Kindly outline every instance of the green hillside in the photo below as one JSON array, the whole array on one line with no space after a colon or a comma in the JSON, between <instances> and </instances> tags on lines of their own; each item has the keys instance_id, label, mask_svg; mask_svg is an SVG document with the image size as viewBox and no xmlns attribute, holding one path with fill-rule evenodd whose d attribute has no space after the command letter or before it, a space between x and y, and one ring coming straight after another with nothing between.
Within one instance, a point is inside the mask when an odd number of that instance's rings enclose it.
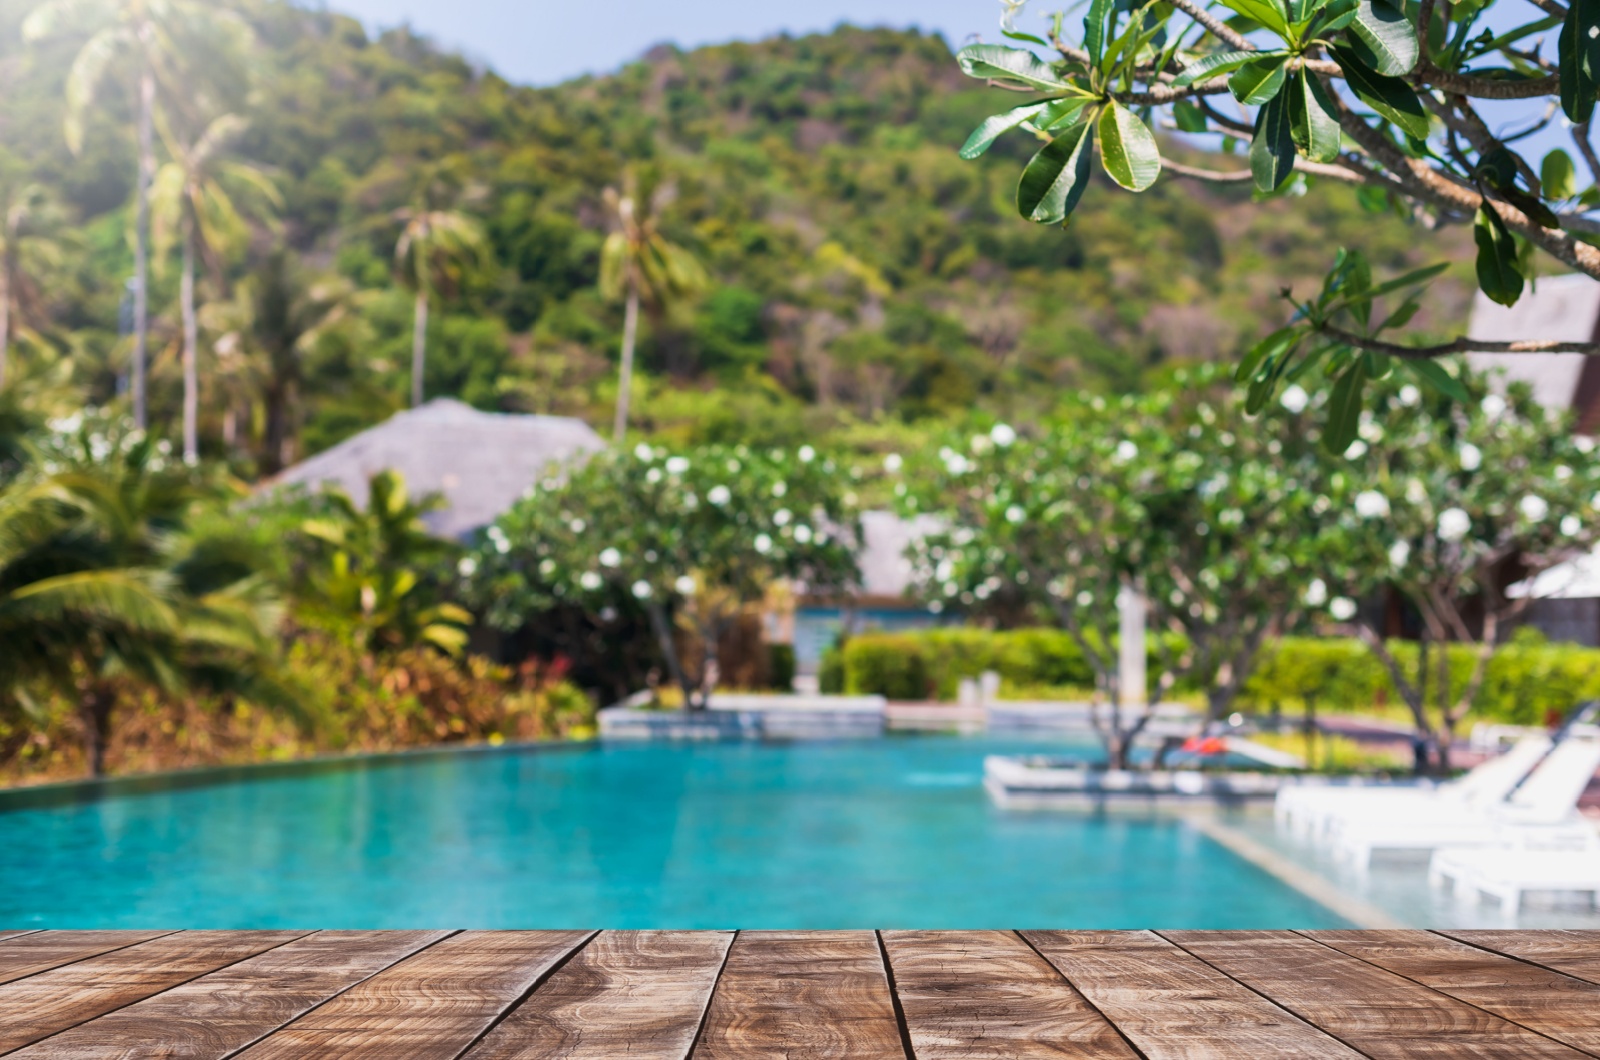
<instances>
[{"instance_id":1,"label":"green hillside","mask_svg":"<svg viewBox=\"0 0 1600 1060\"><path fill-rule=\"evenodd\" d=\"M354 20L265 0L234 0L259 40L251 83L221 84L208 102L250 118L241 153L268 168L284 199L278 224L257 224L247 247L203 270L202 426L206 450L256 472L318 449L402 406L408 387L412 303L391 277L396 216L425 176L486 227L493 250L431 321L427 390L488 408L576 414L599 426L609 422L622 311L596 292L599 252L607 224L601 192L630 165L653 167L677 188L665 233L705 263L712 286L684 313L643 323L637 424L682 439L793 438L843 431L862 443L981 405L1015 416L1050 405L1065 388L1131 389L1166 362L1227 357L1279 315L1278 287L1317 282L1338 245L1362 246L1380 270L1439 259L1445 248L1391 216L1365 213L1345 187L1313 186L1299 202L1251 206L1248 193L1174 180L1137 199L1106 187L1063 231L1024 224L1010 203L1022 146L1002 147L978 163L959 161L955 150L974 124L995 109L992 93L959 75L945 41L916 33L844 28L827 35L680 51L663 47L614 75L535 90L514 86L427 42L397 31L372 40ZM131 271L132 120L125 86L104 94L78 158L62 142L63 82L80 39L24 46L18 28L31 3L0 0L0 180L13 188L35 179L58 197L61 215L24 291L24 361L65 360L75 383L97 403L113 398L128 344L117 336L123 280ZM154 278L152 422L168 430L179 409L177 274L170 262ZM1443 283L1422 322L1445 329L1466 304L1466 285ZM323 324L299 354L284 353L284 335ZM288 441L270 441L275 416Z\"/></svg>"}]
</instances>

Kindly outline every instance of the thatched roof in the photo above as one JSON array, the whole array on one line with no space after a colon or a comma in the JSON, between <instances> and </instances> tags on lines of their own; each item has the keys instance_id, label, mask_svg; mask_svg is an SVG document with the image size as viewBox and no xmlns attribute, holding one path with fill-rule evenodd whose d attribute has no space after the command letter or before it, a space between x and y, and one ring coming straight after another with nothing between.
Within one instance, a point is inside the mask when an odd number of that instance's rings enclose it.
<instances>
[{"instance_id":1,"label":"thatched roof","mask_svg":"<svg viewBox=\"0 0 1600 1060\"><path fill-rule=\"evenodd\" d=\"M575 418L487 413L451 399L438 399L400 414L282 472L271 485L301 485L314 490L327 483L346 491L358 504L365 504L369 477L388 468L401 472L412 495L442 494L448 506L426 517L429 528L442 537L459 538L491 522L538 481L548 465L603 448L604 440L585 424Z\"/></svg>"}]
</instances>

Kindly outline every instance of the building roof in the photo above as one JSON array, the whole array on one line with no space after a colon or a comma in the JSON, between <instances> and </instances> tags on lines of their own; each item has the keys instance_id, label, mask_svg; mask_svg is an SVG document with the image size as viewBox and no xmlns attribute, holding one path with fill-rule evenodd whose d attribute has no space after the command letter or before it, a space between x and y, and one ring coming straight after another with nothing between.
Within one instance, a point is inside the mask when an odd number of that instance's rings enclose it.
<instances>
[{"instance_id":1,"label":"building roof","mask_svg":"<svg viewBox=\"0 0 1600 1060\"><path fill-rule=\"evenodd\" d=\"M1491 301L1480 291L1476 296L1468 332L1473 338L1500 341L1535 339L1585 342L1595 340L1600 314L1600 283L1581 273L1542 278L1512 306L1506 308ZM1579 383L1587 357L1581 354L1501 354L1469 353L1468 362L1477 370L1498 370L1506 382L1528 382L1536 400L1546 408L1572 409L1579 398Z\"/></svg>"},{"instance_id":2,"label":"building roof","mask_svg":"<svg viewBox=\"0 0 1600 1060\"><path fill-rule=\"evenodd\" d=\"M1600 598L1600 548L1546 570L1531 579L1514 584L1506 591L1509 598L1518 599L1530 596L1535 599L1589 599Z\"/></svg>"},{"instance_id":3,"label":"building roof","mask_svg":"<svg viewBox=\"0 0 1600 1060\"><path fill-rule=\"evenodd\" d=\"M925 514L906 521L890 511L868 511L861 514L862 541L858 561L861 578L860 593L865 596L898 598L904 596L911 580L912 568L905 554L910 544L944 528L941 520Z\"/></svg>"},{"instance_id":4,"label":"building roof","mask_svg":"<svg viewBox=\"0 0 1600 1060\"><path fill-rule=\"evenodd\" d=\"M366 503L369 477L389 468L401 473L411 494L439 493L448 505L424 518L431 531L443 537L458 538L493 521L533 485L550 464L604 448L605 443L589 426L574 418L480 412L457 400L441 398L396 415L288 469L274 479L272 485L337 486L362 505Z\"/></svg>"}]
</instances>

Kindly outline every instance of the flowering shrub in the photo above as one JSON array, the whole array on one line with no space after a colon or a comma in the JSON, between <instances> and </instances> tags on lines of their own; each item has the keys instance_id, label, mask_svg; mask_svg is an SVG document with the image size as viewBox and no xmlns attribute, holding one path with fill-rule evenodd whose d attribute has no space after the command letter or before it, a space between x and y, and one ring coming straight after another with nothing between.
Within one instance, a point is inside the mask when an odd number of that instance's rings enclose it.
<instances>
[{"instance_id":1,"label":"flowering shrub","mask_svg":"<svg viewBox=\"0 0 1600 1060\"><path fill-rule=\"evenodd\" d=\"M840 588L854 581L856 531L839 487L844 477L832 461L808 446L792 451L713 446L679 454L641 444L628 451L601 453L563 477L551 475L493 525L460 567L465 593L480 602L488 622L506 630L519 627L530 613L574 602L600 613L630 603L647 611L667 667L690 709L703 708L718 682L717 643L742 613L761 602L772 585L786 578L816 590ZM699 641L702 658L691 667L680 642L683 631Z\"/></svg>"}]
</instances>

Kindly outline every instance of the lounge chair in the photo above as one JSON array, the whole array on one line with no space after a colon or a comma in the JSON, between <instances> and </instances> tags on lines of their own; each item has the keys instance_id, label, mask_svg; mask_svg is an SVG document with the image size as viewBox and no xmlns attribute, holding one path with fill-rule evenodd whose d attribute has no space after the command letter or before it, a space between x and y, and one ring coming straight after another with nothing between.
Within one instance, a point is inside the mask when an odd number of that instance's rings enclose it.
<instances>
[{"instance_id":1,"label":"lounge chair","mask_svg":"<svg viewBox=\"0 0 1600 1060\"><path fill-rule=\"evenodd\" d=\"M1485 807L1438 803L1397 809L1375 806L1368 813L1346 816L1332 834L1337 853L1361 869L1368 866L1374 851L1432 851L1444 847L1508 846L1515 841L1530 846L1552 846L1581 841L1593 826L1576 812L1576 803L1600 766L1600 740L1571 737L1559 743L1507 800Z\"/></svg>"},{"instance_id":2,"label":"lounge chair","mask_svg":"<svg viewBox=\"0 0 1600 1060\"><path fill-rule=\"evenodd\" d=\"M1280 789L1275 801L1275 815L1279 821L1303 837L1316 838L1354 817L1366 818L1377 812L1404 816L1442 806L1451 810L1490 806L1507 798L1549 751L1552 741L1547 735L1525 737L1504 754L1488 759L1461 777L1438 786L1400 783L1359 787L1297 786Z\"/></svg>"},{"instance_id":3,"label":"lounge chair","mask_svg":"<svg viewBox=\"0 0 1600 1060\"><path fill-rule=\"evenodd\" d=\"M1520 846L1511 848L1444 848L1435 852L1430 862L1429 879L1434 886L1442 886L1446 880L1453 880L1456 897L1462 901L1475 900L1485 894L1498 899L1505 914L1512 917L1518 913L1527 892L1588 892L1592 904L1600 907L1600 833L1591 829L1583 845L1568 849Z\"/></svg>"}]
</instances>

